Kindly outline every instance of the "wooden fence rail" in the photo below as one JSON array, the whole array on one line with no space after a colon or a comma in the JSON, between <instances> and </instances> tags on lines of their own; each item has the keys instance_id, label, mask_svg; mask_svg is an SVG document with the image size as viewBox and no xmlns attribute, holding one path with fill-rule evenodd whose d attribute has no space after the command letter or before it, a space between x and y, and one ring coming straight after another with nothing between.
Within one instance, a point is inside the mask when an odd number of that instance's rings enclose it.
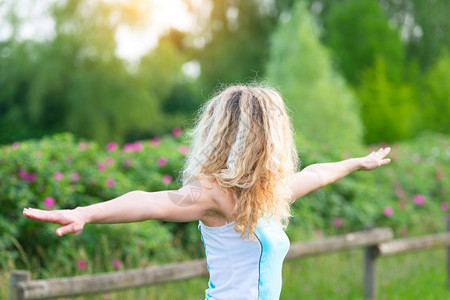
<instances>
[{"instance_id":1,"label":"wooden fence rail","mask_svg":"<svg viewBox=\"0 0 450 300\"><path fill-rule=\"evenodd\" d=\"M151 285L157 283L170 282L208 275L205 259L139 269L108 273L63 278L40 280L32 280L30 271L16 270L11 272L10 291L10 300L46 299L60 297L69 297ZM364 247L364 275L363 282L365 299L376 299L375 278L375 263L377 258L381 256L398 254L415 250L446 246L448 253L447 272L450 274L450 232L413 238L401 239L392 241L393 235L391 228L375 228L364 231L357 232L316 241L292 244L286 258L288 260L330 252ZM450 217L446 221L450 228ZM450 275L447 281L450 285Z\"/></svg>"}]
</instances>

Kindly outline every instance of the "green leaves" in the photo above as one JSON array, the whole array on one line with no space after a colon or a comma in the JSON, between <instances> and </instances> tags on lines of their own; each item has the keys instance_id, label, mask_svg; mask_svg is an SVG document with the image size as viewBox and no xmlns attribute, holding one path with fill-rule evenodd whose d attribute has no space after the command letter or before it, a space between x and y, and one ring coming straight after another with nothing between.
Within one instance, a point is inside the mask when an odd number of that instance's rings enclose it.
<instances>
[{"instance_id":1,"label":"green leaves","mask_svg":"<svg viewBox=\"0 0 450 300\"><path fill-rule=\"evenodd\" d=\"M22 208L31 207L45 209L62 209L73 208L107 200L132 190L142 190L153 191L178 188L176 179L185 157L179 150L182 141L178 138L165 137L158 142L140 141L127 145L122 149L111 147L103 149L93 142L77 142L71 134L59 134L39 140L33 140L17 143L0 148L0 197L3 217L0 226L2 236L16 238L26 251L39 257L42 253L34 253L40 246L48 251L64 247L63 239L57 239L54 233L55 227L51 224L44 224L22 218ZM168 229L160 228L162 236L146 237L152 239L145 242L154 244L148 251L152 252L164 243L164 248L172 236ZM2 251L14 253L16 249L8 238L0 245ZM129 235L121 233L115 239L124 244L124 237ZM163 166L158 166L158 161L162 156L166 160ZM163 176L170 176L173 180L169 183L163 181ZM101 231L92 230L92 234L99 236ZM113 229L105 229L102 235L109 231L112 236ZM0 261L0 266L4 265L7 261ZM85 237L96 240L96 236ZM90 235L89 230L85 234Z\"/></svg>"},{"instance_id":2,"label":"green leaves","mask_svg":"<svg viewBox=\"0 0 450 300\"><path fill-rule=\"evenodd\" d=\"M319 31L314 19L306 8L304 2L298 2L292 12L290 20L279 26L272 39L271 56L267 66L267 77L270 84L275 84L279 87L288 107L292 113L292 121L297 132L315 149L321 148L328 154L334 154L357 149L362 143L362 126L359 116L359 110L355 98L343 79L332 66L329 53L321 43L319 37ZM301 149L304 145L300 144L297 146Z\"/></svg>"}]
</instances>

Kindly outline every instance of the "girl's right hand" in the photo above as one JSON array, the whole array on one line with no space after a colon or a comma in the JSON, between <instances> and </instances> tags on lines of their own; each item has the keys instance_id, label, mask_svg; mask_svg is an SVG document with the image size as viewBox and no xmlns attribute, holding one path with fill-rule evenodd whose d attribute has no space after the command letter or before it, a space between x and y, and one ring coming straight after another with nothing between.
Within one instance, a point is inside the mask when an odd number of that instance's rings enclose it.
<instances>
[{"instance_id":1,"label":"girl's right hand","mask_svg":"<svg viewBox=\"0 0 450 300\"><path fill-rule=\"evenodd\" d=\"M29 208L25 208L23 211L23 215L28 218L37 220L42 221L49 222L61 225L56 231L57 236L62 236L69 233L76 233L81 232L83 228L86 223L82 215L76 210L56 210L48 211L39 209Z\"/></svg>"}]
</instances>

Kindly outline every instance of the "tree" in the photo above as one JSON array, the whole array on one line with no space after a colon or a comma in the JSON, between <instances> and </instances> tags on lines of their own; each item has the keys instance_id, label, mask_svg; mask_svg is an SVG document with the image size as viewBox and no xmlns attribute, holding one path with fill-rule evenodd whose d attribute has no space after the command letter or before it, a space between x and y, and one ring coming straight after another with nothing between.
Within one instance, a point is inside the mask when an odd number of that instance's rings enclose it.
<instances>
[{"instance_id":1,"label":"tree","mask_svg":"<svg viewBox=\"0 0 450 300\"><path fill-rule=\"evenodd\" d=\"M205 40L205 46L195 50L193 56L201 65L200 85L203 90L203 94L207 96L220 84L242 83L256 81L264 77L266 63L269 57L270 35L277 26L280 14L289 11L294 1L290 0L281 0L265 3L255 0L218 0L220 1L209 1L213 8L207 21L201 24L203 31L195 37Z\"/></svg>"},{"instance_id":2,"label":"tree","mask_svg":"<svg viewBox=\"0 0 450 300\"><path fill-rule=\"evenodd\" d=\"M447 34L450 30L450 18L447 17L450 10L450 2L446 0L435 0L431 1L413 0L379 0L383 7L390 17L390 21L398 27L402 34L403 40L406 46L408 60L416 60L419 62L421 69L425 71L432 67L438 58L445 52L450 50L450 36Z\"/></svg>"},{"instance_id":3,"label":"tree","mask_svg":"<svg viewBox=\"0 0 450 300\"><path fill-rule=\"evenodd\" d=\"M358 115L359 110L353 94L347 86L345 80L333 69L330 59L330 54L320 42L318 28L313 18L307 9L305 4L302 0L294 7L289 21L279 26L272 39L271 55L267 67L267 77L270 83L276 83L280 88L289 108L292 110L294 127L304 138L306 143L311 143L317 145L325 145L331 154L340 154L346 151L358 149L362 141L362 125Z\"/></svg>"},{"instance_id":4,"label":"tree","mask_svg":"<svg viewBox=\"0 0 450 300\"><path fill-rule=\"evenodd\" d=\"M423 123L422 125L424 129L430 129L435 131L450 134L450 120L449 116L450 110L450 55L447 53L443 53L438 59L434 66L428 72L425 77L423 91L420 104L420 109L423 115Z\"/></svg>"},{"instance_id":5,"label":"tree","mask_svg":"<svg viewBox=\"0 0 450 300\"><path fill-rule=\"evenodd\" d=\"M138 25L142 12L138 8L145 8L145 1L138 1L128 6L121 3L114 3L102 1L69 0L62 3L55 3L52 13L55 23L55 36L46 41L40 42L28 41L20 42L13 36L7 45L3 45L2 53L8 49L10 54L2 58L1 64L0 83L7 88L0 91L0 123L3 143L23 138L39 137L46 133L65 131L73 132L82 137L104 142L112 139L121 141L128 132L150 128L152 133L159 132L158 127L163 118L159 99L170 92L175 77L181 73L181 62L177 51L163 52L171 48L166 43L150 55L153 62L160 61L168 65L156 64L154 69L141 70L153 67L144 63L139 73L130 72L125 62L117 58L115 54L116 43L115 34L117 27L124 22ZM153 79L154 85L149 83L149 79ZM160 76L164 71L167 76Z\"/></svg>"},{"instance_id":6,"label":"tree","mask_svg":"<svg viewBox=\"0 0 450 300\"><path fill-rule=\"evenodd\" d=\"M401 70L404 64L404 47L400 39L400 33L389 25L389 19L376 0L368 0L364 1L356 0L346 0L337 2L330 2L326 18L324 20L324 24L326 31L324 41L327 46L331 48L334 58L345 77L353 86L357 86L365 69L370 68L374 65L376 57L381 57L389 64L390 68L386 70L397 76L401 76Z\"/></svg>"},{"instance_id":7,"label":"tree","mask_svg":"<svg viewBox=\"0 0 450 300\"><path fill-rule=\"evenodd\" d=\"M415 86L406 81L401 81L387 77L389 65L381 56L375 62L375 66L365 71L362 77L361 83L357 90L359 98L362 104L361 115L367 130L365 136L365 143L393 142L399 140L404 140L413 137L419 127L420 119L417 109L417 99Z\"/></svg>"}]
</instances>

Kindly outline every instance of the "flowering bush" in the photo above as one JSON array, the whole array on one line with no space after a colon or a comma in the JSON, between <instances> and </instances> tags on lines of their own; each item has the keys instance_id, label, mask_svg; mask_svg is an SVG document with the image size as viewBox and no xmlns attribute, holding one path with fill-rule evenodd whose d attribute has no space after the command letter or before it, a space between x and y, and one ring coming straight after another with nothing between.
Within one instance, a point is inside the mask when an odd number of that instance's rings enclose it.
<instances>
[{"instance_id":1,"label":"flowering bush","mask_svg":"<svg viewBox=\"0 0 450 300\"><path fill-rule=\"evenodd\" d=\"M139 141L119 147L116 143L109 143L103 150L98 144L91 142L77 142L71 134L61 134L39 140L34 140L18 143L0 148L0 197L2 203L0 225L2 236L0 243L0 262L4 265L6 261L18 259L18 245L33 254L44 248L47 253L66 244L68 239L57 238L54 233L55 226L25 219L22 215L22 208L33 207L44 209L63 209L86 205L110 199L132 190L141 190L152 191L177 188L178 184L175 180L182 165L188 148L182 144L180 136L181 132L178 128L174 133L174 137L156 138L149 141ZM141 226L118 227L98 226L88 226L77 239L92 242L92 251L95 252L95 240L102 235L108 235L111 243L123 248L131 241L130 236L148 238L146 253L163 248L172 248L172 234L168 228L151 222ZM170 255L171 250L164 253ZM135 246L137 242L131 242Z\"/></svg>"},{"instance_id":2,"label":"flowering bush","mask_svg":"<svg viewBox=\"0 0 450 300\"><path fill-rule=\"evenodd\" d=\"M448 193L450 189L450 137L433 133L424 133L416 139L392 145L391 157L392 161L389 165L371 172L358 172L340 180L339 182L323 188L294 203L292 226L288 231L292 236L296 235L299 226L313 233L318 231L333 234L344 231L362 230L367 227L378 226L387 226L392 227L397 235L402 236L413 234L422 234L445 230L444 214L448 211ZM327 157L309 148L301 157L305 165L316 162L329 161ZM370 148L377 148L379 144Z\"/></svg>"},{"instance_id":3,"label":"flowering bush","mask_svg":"<svg viewBox=\"0 0 450 300\"><path fill-rule=\"evenodd\" d=\"M27 257L40 258L50 257L61 265L71 264L70 272L92 272L92 257L102 257L101 265L107 270L156 262L165 262L198 255L203 251L195 223L179 224L154 221L122 225L106 225L86 226L82 234L57 237L54 233L55 225L29 220L21 216L24 206L45 209L73 208L110 199L132 190L152 191L178 188L180 184L176 180L188 149L183 143L180 129L175 129L172 136L126 144L121 147L112 141L103 148L92 142L77 142L71 134L56 135L48 138L17 143L0 148L0 193L2 217L0 221L0 268L9 262L33 264ZM392 164L371 172L359 172L312 193L294 203L288 233L295 241L310 233L318 237L362 229L368 226L390 226L400 236L413 234L440 231L444 229L443 215L448 209L447 194L450 188L450 137L436 134L426 134L415 140L392 145ZM312 163L329 161L338 154L312 149L304 149L300 154L304 166Z\"/></svg>"}]
</instances>

